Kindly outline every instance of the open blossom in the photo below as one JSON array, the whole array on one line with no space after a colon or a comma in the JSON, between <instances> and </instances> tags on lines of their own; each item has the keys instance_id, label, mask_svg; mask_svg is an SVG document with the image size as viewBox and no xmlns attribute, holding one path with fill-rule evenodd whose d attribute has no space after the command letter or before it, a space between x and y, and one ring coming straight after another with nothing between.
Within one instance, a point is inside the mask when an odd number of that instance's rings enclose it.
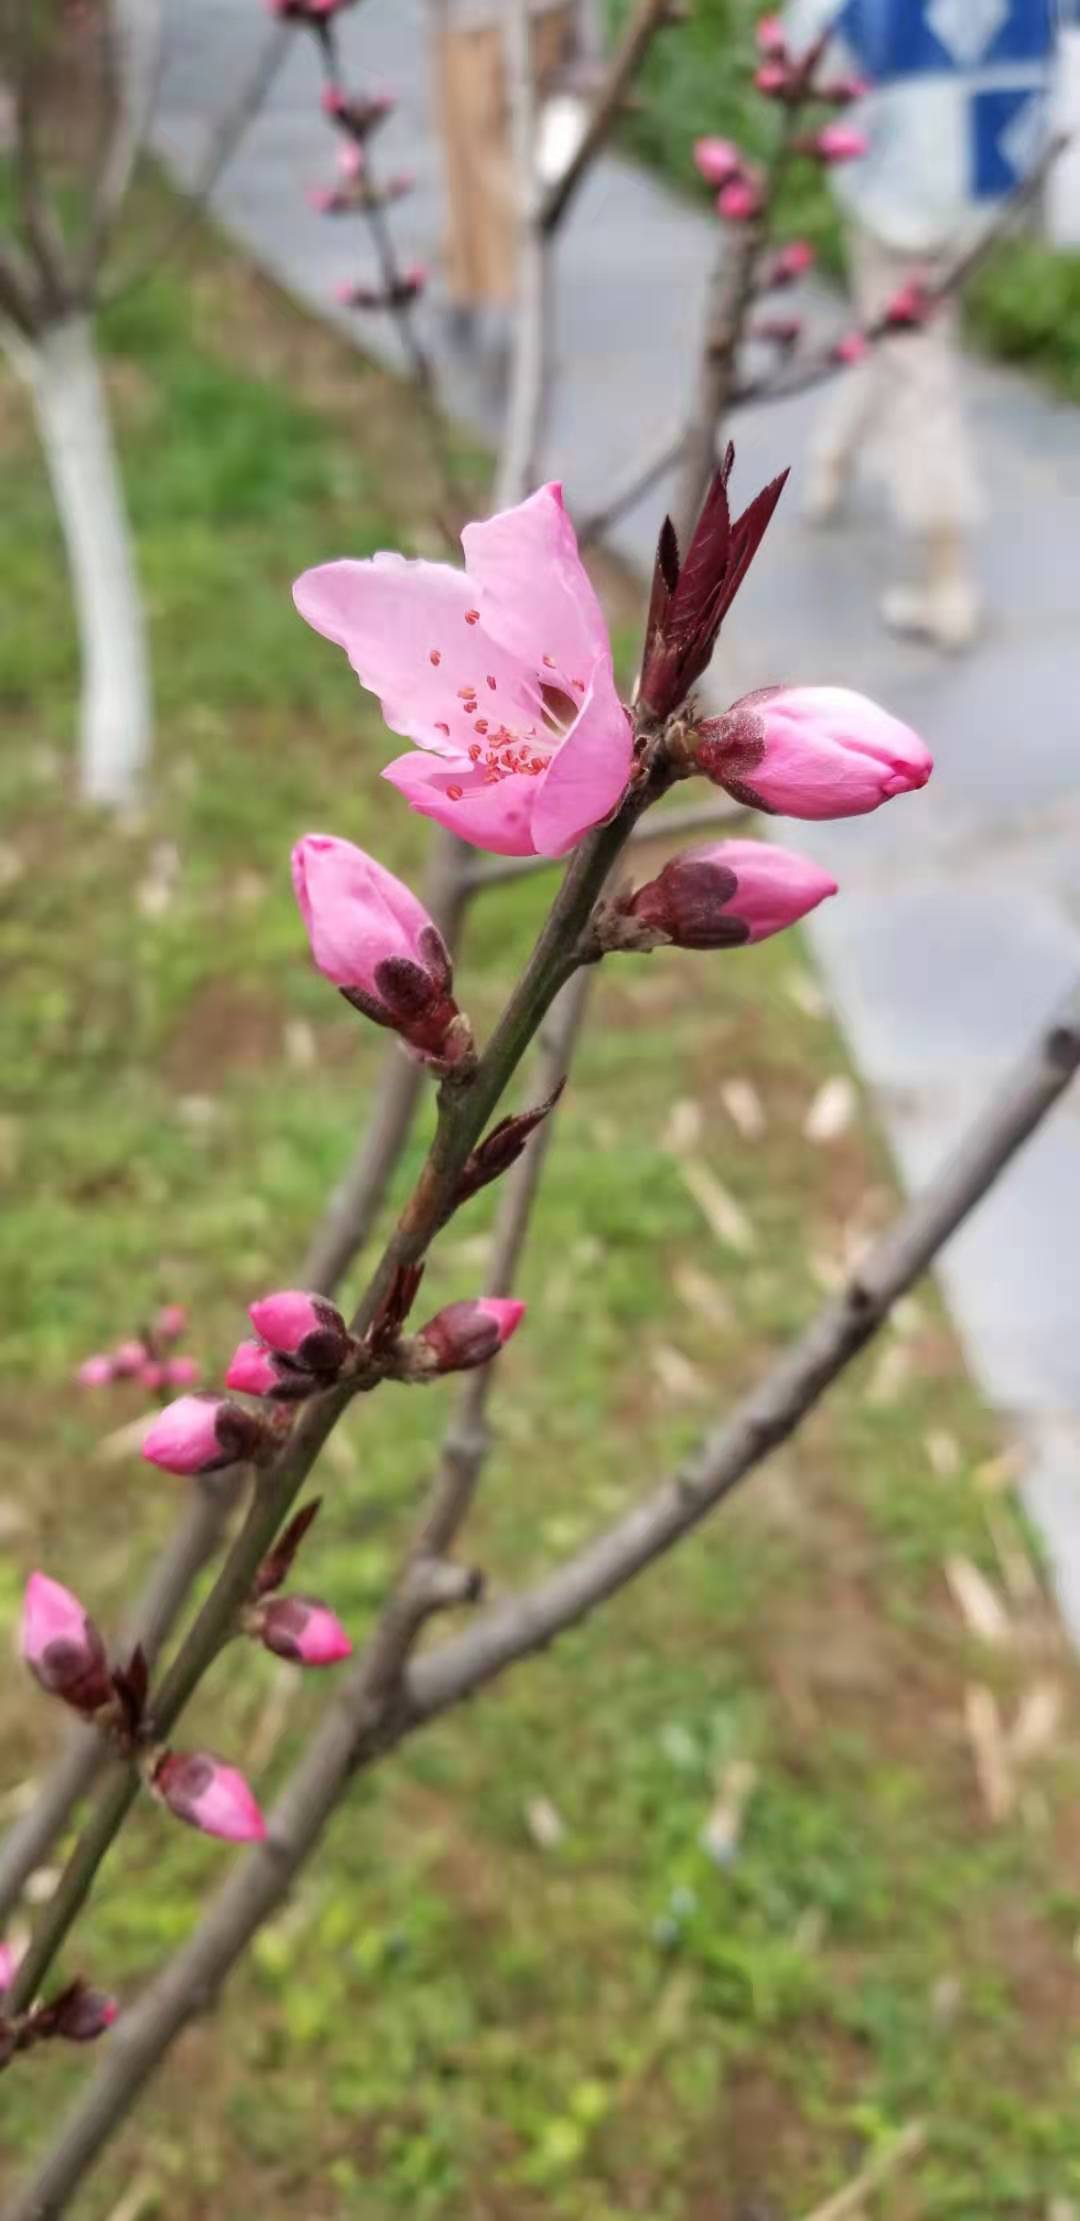
<instances>
[{"instance_id":1,"label":"open blossom","mask_svg":"<svg viewBox=\"0 0 1080 2221\"><path fill-rule=\"evenodd\" d=\"M353 844L328 835L308 834L294 848L292 862L294 888L317 968L359 1009L375 1022L398 1032L418 1057L442 1066L458 1062L472 1048L469 1028L452 997L452 966L442 937L423 905L400 880Z\"/></svg>"},{"instance_id":2,"label":"open blossom","mask_svg":"<svg viewBox=\"0 0 1080 2221\"><path fill-rule=\"evenodd\" d=\"M924 787L933 769L932 757L917 734L868 698L841 687L769 688L735 703L725 716L701 722L696 759L700 769L750 807L806 819L835 819L869 812L894 797Z\"/></svg>"},{"instance_id":3,"label":"open blossom","mask_svg":"<svg viewBox=\"0 0 1080 2221\"><path fill-rule=\"evenodd\" d=\"M152 1775L152 1788L175 1816L203 1832L231 1841L257 1841L266 1838L266 1823L246 1779L238 1771L204 1752L184 1753L167 1751L157 1764Z\"/></svg>"},{"instance_id":4,"label":"open blossom","mask_svg":"<svg viewBox=\"0 0 1080 2221\"><path fill-rule=\"evenodd\" d=\"M739 147L732 140L716 137L702 137L695 142L693 153L694 165L707 185L721 187L741 173L744 165L744 158Z\"/></svg>"},{"instance_id":5,"label":"open blossom","mask_svg":"<svg viewBox=\"0 0 1080 2221\"><path fill-rule=\"evenodd\" d=\"M561 855L614 810L626 786L632 758L631 724L616 692L606 628L557 485L547 484L520 505L464 529L465 570L385 553L366 561L341 561L304 573L293 591L306 621L345 649L362 683L379 697L387 724L421 745L389 765L384 774L417 810L447 826L468 843L499 853Z\"/></svg>"},{"instance_id":6,"label":"open blossom","mask_svg":"<svg viewBox=\"0 0 1080 2221\"><path fill-rule=\"evenodd\" d=\"M151 1422L142 1440L142 1456L167 1471L184 1475L209 1471L255 1455L263 1442L263 1423L228 1400L208 1395L183 1395L164 1408Z\"/></svg>"},{"instance_id":7,"label":"open blossom","mask_svg":"<svg viewBox=\"0 0 1080 2221\"><path fill-rule=\"evenodd\" d=\"M615 927L611 946L646 948L665 941L686 949L719 949L755 943L789 927L838 890L835 881L814 862L795 853L751 840L706 844L671 859L655 879L636 891L624 912L624 927Z\"/></svg>"},{"instance_id":8,"label":"open blossom","mask_svg":"<svg viewBox=\"0 0 1080 2221\"><path fill-rule=\"evenodd\" d=\"M79 1710L89 1714L112 1700L113 1690L105 1649L100 1633L76 1596L40 1571L31 1574L25 1590L20 1643L22 1656L43 1689Z\"/></svg>"},{"instance_id":9,"label":"open blossom","mask_svg":"<svg viewBox=\"0 0 1080 2221\"><path fill-rule=\"evenodd\" d=\"M325 1297L287 1289L263 1298L249 1306L249 1316L257 1332L272 1351L291 1358L307 1369L332 1375L339 1370L349 1350L349 1337L341 1313Z\"/></svg>"},{"instance_id":10,"label":"open blossom","mask_svg":"<svg viewBox=\"0 0 1080 2221\"><path fill-rule=\"evenodd\" d=\"M419 1329L413 1345L419 1376L470 1369L488 1362L515 1332L525 1312L525 1304L513 1299L485 1298L457 1302L446 1307Z\"/></svg>"},{"instance_id":11,"label":"open blossom","mask_svg":"<svg viewBox=\"0 0 1080 2221\"><path fill-rule=\"evenodd\" d=\"M254 1616L255 1630L264 1646L276 1655L307 1667L324 1667L340 1662L351 1654L353 1644L341 1623L327 1605L306 1595L272 1596L258 1607Z\"/></svg>"}]
</instances>

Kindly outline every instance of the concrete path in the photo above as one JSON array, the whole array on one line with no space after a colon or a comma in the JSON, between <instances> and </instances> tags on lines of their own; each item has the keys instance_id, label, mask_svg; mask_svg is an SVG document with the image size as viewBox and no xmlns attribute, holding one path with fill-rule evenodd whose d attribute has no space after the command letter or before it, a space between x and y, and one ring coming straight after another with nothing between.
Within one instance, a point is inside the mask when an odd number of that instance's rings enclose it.
<instances>
[{"instance_id":1,"label":"concrete path","mask_svg":"<svg viewBox=\"0 0 1080 2221\"><path fill-rule=\"evenodd\" d=\"M773 680L838 681L870 691L928 737L939 767L927 794L849 824L781 831L834 866L844 894L814 920L814 945L856 1061L873 1091L905 1177L916 1185L943 1157L1002 1070L1080 971L1080 416L1012 376L982 366L972 369L972 396L994 507L982 559L993 621L977 653L957 662L888 639L875 622L875 598L890 574L888 536L869 511L841 536L813 537L797 521L797 483L739 602L724 655L724 694ZM1080 1095L1073 1093L948 1251L941 1276L976 1379L1028 1446L1027 1497L1049 1543L1064 1612L1080 1640ZM627 163L607 157L589 180L560 251L559 353L573 374L558 385L549 460L579 514L594 505L679 414L680 362L689 363L714 226ZM314 53L298 37L271 97L215 194L216 213L235 237L298 299L394 362L394 335L374 317L359 325L332 302L335 280L357 276L358 226L321 221L305 208L304 187L331 175L333 144L318 111ZM401 105L378 145L389 163L418 171L418 191L394 213L402 249L432 262L439 247L439 178L426 81L423 0L376 0L342 20L351 80L394 89ZM192 177L215 107L242 83L266 28L258 0L173 0L157 144L180 181ZM737 489L746 494L804 449L812 402L748 413L738 423ZM654 493L613 535L618 551L642 567L650 561L662 496ZM497 431L492 392L458 374L449 395L459 415L493 440Z\"/></svg>"}]
</instances>

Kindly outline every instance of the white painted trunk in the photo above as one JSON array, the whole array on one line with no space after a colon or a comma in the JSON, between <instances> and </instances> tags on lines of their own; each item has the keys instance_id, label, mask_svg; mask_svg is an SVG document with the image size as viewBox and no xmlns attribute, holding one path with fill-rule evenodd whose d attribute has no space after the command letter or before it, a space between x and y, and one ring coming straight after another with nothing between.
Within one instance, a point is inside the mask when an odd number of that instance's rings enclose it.
<instances>
[{"instance_id":1,"label":"white painted trunk","mask_svg":"<svg viewBox=\"0 0 1080 2221\"><path fill-rule=\"evenodd\" d=\"M72 315L20 349L18 365L30 388L67 552L81 651L80 790L85 801L120 809L135 802L151 746L152 716L146 632L122 485L90 320Z\"/></svg>"}]
</instances>

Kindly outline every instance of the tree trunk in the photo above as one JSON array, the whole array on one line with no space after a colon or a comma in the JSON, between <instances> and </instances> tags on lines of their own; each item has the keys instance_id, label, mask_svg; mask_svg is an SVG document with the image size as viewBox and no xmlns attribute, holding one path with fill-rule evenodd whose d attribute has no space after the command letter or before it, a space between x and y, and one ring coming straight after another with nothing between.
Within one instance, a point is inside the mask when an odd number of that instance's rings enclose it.
<instances>
[{"instance_id":1,"label":"tree trunk","mask_svg":"<svg viewBox=\"0 0 1080 2221\"><path fill-rule=\"evenodd\" d=\"M152 726L149 665L144 620L120 474L89 319L73 314L19 347L17 365L29 387L64 538L75 605L81 653L80 790L83 800L119 809L134 802L149 755Z\"/></svg>"}]
</instances>

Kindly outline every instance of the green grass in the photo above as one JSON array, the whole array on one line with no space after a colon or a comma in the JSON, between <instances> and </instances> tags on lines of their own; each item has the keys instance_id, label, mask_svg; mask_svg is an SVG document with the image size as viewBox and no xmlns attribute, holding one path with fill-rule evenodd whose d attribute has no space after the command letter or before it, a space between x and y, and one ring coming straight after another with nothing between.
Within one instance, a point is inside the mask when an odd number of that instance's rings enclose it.
<instances>
[{"instance_id":1,"label":"green grass","mask_svg":"<svg viewBox=\"0 0 1080 2221\"><path fill-rule=\"evenodd\" d=\"M1013 1509L991 1486L996 1446L932 1294L925 1291L804 1432L704 1533L566 1642L359 1783L290 1903L266 1930L216 2018L193 2032L76 2209L101 2221L136 2179L146 2215L522 2221L731 2221L807 2210L914 2116L929 2118L929 2146L880 2206L895 2221L1043 2221L1049 2198L1080 2195L1072 1945L1080 1914L1065 1762L1030 1768L1013 1818L992 1828L981 1807L962 1719L968 1681L992 1684L1007 1714L1035 1675L1067 1679L1041 1614L1009 1651L985 1655L963 1635L941 1577L946 1555L964 1553L1000 1579L987 1511L1027 1548ZM5 1635L33 1564L73 1582L108 1627L175 1521L185 1485L97 1452L102 1433L138 1416L135 1395L80 1396L72 1368L166 1297L188 1301L211 1374L238 1338L246 1300L289 1275L363 1114L380 1044L310 971L288 885L288 844L310 825L355 835L403 871L420 860L424 834L377 776L388 740L341 659L293 617L288 584L313 557L421 545L429 484L406 401L203 239L187 275L162 277L111 321L106 334L153 620L160 712L155 793L142 821L120 830L81 815L69 801L73 654L56 536L19 396L0 390L0 574L18 621L4 662L3 1166L10 1190L0 1228L7 1320L0 1455ZM469 1544L497 1588L530 1576L633 1500L811 1314L854 1226L882 1223L892 1194L878 1139L862 1120L829 1147L808 1149L800 1130L815 1089L844 1065L833 1027L813 1010L805 954L793 937L732 958L628 960L600 982L597 1017L560 1116L554 1170L521 1283L531 1316L503 1362L496 1447ZM407 1531L449 1401L442 1389L377 1396L343 1428L320 1478L327 1499L302 1576L363 1636ZM139 1809L68 1960L133 1996L230 1869L233 1855L146 1808ZM199 1699L190 1731L246 1762L269 1797L329 1693L250 1650L230 1654ZM539 886L488 898L458 974L464 1004L483 1027L525 952L545 900ZM17 2170L90 2068L85 2056L39 2054L3 2079L7 2168ZM700 1157L745 1208L756 1239L744 1256L709 1234L664 1137L675 1100L701 1105ZM12 1670L0 1710L9 1809L61 1733L55 1711ZM489 1197L450 1228L431 1269L431 1305L477 1287ZM703 1825L735 1760L756 1769L735 1856L717 1867L701 1844ZM767 1124L752 1146L735 1132L719 1090L732 1074L756 1085ZM541 1851L526 1820L538 1795L557 1806L563 1839ZM633 601L609 579L620 636L632 642Z\"/></svg>"},{"instance_id":2,"label":"green grass","mask_svg":"<svg viewBox=\"0 0 1080 2221\"><path fill-rule=\"evenodd\" d=\"M753 26L764 9L754 0L695 0L689 21L672 35L657 39L642 79L640 105L625 129L628 142L642 157L706 200L691 159L694 140L705 134L731 135L752 151L762 152L773 120L770 105L753 89ZM1054 250L1031 236L1004 242L987 261L970 288L967 305L970 332L987 351L1037 371L1069 399L1080 400L1080 253ZM843 267L840 229L826 185L807 164L799 164L781 210L782 222L814 241L825 269L837 276ZM624 16L629 0L608 0L613 19Z\"/></svg>"}]
</instances>

